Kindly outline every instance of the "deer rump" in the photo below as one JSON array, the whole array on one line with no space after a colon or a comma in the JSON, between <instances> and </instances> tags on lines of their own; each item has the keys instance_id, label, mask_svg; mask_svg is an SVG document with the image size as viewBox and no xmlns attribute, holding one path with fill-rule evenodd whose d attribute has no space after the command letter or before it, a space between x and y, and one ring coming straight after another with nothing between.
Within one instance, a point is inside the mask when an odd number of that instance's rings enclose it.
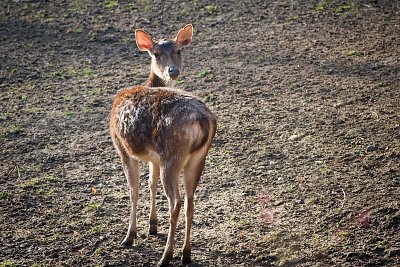
<instances>
[{"instance_id":1,"label":"deer rump","mask_svg":"<svg viewBox=\"0 0 400 267\"><path fill-rule=\"evenodd\" d=\"M202 148L210 138L210 127L214 124L210 120L215 117L203 102L186 92L169 88L152 88L144 86L139 86L131 89L124 90L118 93L115 98L113 104L111 118L111 131L114 139L117 139L129 155L143 161L158 161L162 158L167 158L173 155L181 154L190 154Z\"/></svg>"}]
</instances>

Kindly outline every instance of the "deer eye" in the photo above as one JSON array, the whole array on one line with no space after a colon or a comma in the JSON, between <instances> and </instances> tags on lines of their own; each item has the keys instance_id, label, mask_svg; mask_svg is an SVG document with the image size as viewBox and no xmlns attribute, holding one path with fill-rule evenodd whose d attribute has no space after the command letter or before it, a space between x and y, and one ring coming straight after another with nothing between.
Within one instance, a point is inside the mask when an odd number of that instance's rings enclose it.
<instances>
[{"instance_id":1,"label":"deer eye","mask_svg":"<svg viewBox=\"0 0 400 267\"><path fill-rule=\"evenodd\" d=\"M159 60L161 57L161 53L157 52L155 52L154 55L157 60Z\"/></svg>"}]
</instances>

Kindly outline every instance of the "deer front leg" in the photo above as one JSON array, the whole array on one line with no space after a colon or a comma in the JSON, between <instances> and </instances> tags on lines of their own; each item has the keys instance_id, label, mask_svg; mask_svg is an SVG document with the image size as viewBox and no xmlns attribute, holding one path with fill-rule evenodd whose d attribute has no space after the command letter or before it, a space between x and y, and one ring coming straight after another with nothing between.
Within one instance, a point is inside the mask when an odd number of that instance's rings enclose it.
<instances>
[{"instance_id":1,"label":"deer front leg","mask_svg":"<svg viewBox=\"0 0 400 267\"><path fill-rule=\"evenodd\" d=\"M133 239L137 237L136 216L136 211L138 199L139 183L140 174L139 163L138 161L133 159L128 156L122 156L122 161L123 167L128 184L129 191L131 204L130 212L129 225L128 230L126 236L122 242L122 246L132 246L133 242Z\"/></svg>"},{"instance_id":2,"label":"deer front leg","mask_svg":"<svg viewBox=\"0 0 400 267\"><path fill-rule=\"evenodd\" d=\"M149 225L149 235L156 235L157 233L157 223L156 202L156 196L158 179L160 175L160 173L159 164L150 162L149 165L149 178L150 198L151 204L150 208Z\"/></svg>"},{"instance_id":3,"label":"deer front leg","mask_svg":"<svg viewBox=\"0 0 400 267\"><path fill-rule=\"evenodd\" d=\"M164 252L162 257L159 263L159 266L168 266L173 256L173 250L175 239L175 234L179 215L182 203L181 202L181 198L179 192L179 167L174 170L166 170L162 168L161 171L161 177L165 193L167 197L169 203L170 223L168 237Z\"/></svg>"}]
</instances>

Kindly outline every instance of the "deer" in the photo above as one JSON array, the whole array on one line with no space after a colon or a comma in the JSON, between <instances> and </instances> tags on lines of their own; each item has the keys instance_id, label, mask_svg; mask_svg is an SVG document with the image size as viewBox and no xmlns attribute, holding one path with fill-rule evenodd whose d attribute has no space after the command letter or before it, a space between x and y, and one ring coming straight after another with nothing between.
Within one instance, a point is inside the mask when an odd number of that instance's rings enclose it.
<instances>
[{"instance_id":1,"label":"deer","mask_svg":"<svg viewBox=\"0 0 400 267\"><path fill-rule=\"evenodd\" d=\"M137 47L142 51L148 52L151 58L150 73L147 81L144 85L122 90L116 94L113 101L110 118L110 132L113 144L120 158L128 186L131 205L128 230L122 242L123 246L132 246L135 238L137 238L136 211L138 200L140 173L139 162L148 162L149 168L150 208L148 235L157 235L156 193L158 180L160 179L169 205L169 229L166 245L158 266L167 266L172 259L177 225L182 204L179 188L181 172L183 177L185 220L185 233L181 260L183 264L191 263L191 248L190 239L194 208L194 195L204 168L206 159L216 133L216 117L200 99L185 91L173 88L182 69L181 50L191 44L193 32L193 26L189 24L179 30L174 40L154 41L148 33L140 29L135 29L135 36Z\"/></svg>"}]
</instances>

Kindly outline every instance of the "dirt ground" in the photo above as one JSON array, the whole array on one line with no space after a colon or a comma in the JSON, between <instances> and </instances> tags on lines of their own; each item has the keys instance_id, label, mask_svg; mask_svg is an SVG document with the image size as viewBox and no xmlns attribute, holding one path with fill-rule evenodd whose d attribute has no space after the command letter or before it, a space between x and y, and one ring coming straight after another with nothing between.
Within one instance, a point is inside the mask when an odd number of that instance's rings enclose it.
<instances>
[{"instance_id":1,"label":"dirt ground","mask_svg":"<svg viewBox=\"0 0 400 267\"><path fill-rule=\"evenodd\" d=\"M129 200L125 178L108 132L108 118L112 99L118 90L144 83L148 75L150 58L135 47L134 28L144 28L156 38L172 38L186 23L193 23L195 31L192 45L183 51L184 67L178 86L201 97L218 116L218 131L197 193L192 239L192 266L400 266L400 1L351 1L318 0L244 1L132 1L6 1L0 5L0 266L154 266L160 258L166 241L168 225L168 207L160 184L158 194L159 236L147 236L149 204L149 191L147 187L147 168L143 164L138 215L139 237L132 248L127 249L120 246L128 224ZM183 217L181 213L173 266L179 266L183 234Z\"/></svg>"}]
</instances>

